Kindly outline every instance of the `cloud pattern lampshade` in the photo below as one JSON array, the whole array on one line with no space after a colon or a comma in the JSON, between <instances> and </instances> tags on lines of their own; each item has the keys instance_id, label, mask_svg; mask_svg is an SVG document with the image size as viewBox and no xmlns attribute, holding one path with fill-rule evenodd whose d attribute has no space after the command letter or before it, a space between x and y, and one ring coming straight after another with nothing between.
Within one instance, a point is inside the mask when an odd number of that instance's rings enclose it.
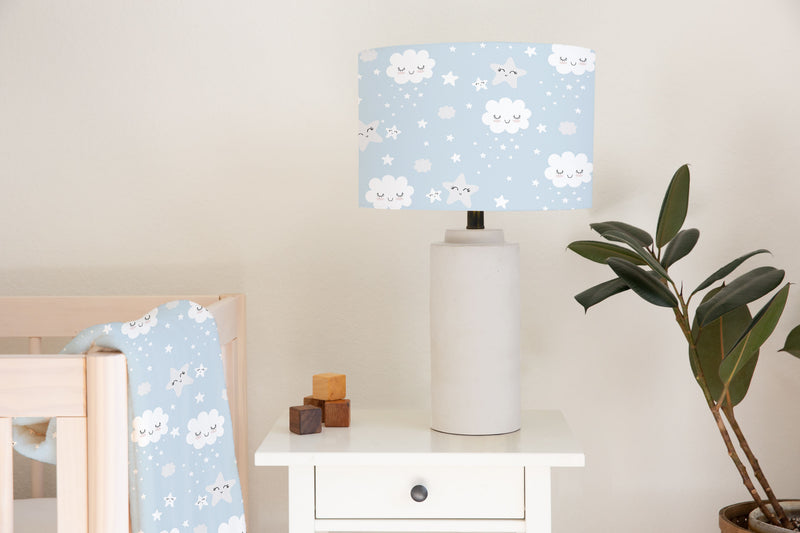
<instances>
[{"instance_id":1,"label":"cloud pattern lampshade","mask_svg":"<svg viewBox=\"0 0 800 533\"><path fill-rule=\"evenodd\" d=\"M396 46L365 50L359 56L359 206L389 209L473 210L478 211L573 209L591 207L595 64L595 53L587 48L559 44L486 42Z\"/></svg>"}]
</instances>

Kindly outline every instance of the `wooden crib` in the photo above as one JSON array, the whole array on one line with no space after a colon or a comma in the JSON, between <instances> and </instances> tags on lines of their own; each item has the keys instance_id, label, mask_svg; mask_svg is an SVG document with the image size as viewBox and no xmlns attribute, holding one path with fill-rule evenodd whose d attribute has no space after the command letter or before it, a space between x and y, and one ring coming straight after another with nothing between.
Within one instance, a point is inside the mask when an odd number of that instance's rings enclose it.
<instances>
[{"instance_id":1,"label":"wooden crib","mask_svg":"<svg viewBox=\"0 0 800 533\"><path fill-rule=\"evenodd\" d=\"M222 349L238 467L244 502L247 507L247 444L245 295L200 296L177 296L89 297L0 297L0 337L28 337L29 355L0 355L0 533L12 533L14 529L12 442L11 417L57 417L56 501L59 533L101 533L129 531L128 488L127 372L124 355L115 352L95 351L81 355L41 355L42 339L48 337L72 337L87 327L106 322L125 322L171 300L188 299L207 307L216 320Z\"/></svg>"}]
</instances>

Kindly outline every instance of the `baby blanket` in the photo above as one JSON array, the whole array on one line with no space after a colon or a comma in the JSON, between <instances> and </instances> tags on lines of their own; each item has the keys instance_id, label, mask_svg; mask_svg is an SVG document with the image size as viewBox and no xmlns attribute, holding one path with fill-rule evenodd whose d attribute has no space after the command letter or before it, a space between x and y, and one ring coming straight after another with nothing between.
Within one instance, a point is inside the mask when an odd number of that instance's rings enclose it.
<instances>
[{"instance_id":1,"label":"baby blanket","mask_svg":"<svg viewBox=\"0 0 800 533\"><path fill-rule=\"evenodd\" d=\"M93 345L123 352L127 357L129 402L129 470L132 531L142 533L242 533L246 531L241 490L234 451L230 414L216 323L207 309L190 301L176 301L165 304L130 322L102 324L83 331L64 348L64 353L85 353Z\"/></svg>"}]
</instances>

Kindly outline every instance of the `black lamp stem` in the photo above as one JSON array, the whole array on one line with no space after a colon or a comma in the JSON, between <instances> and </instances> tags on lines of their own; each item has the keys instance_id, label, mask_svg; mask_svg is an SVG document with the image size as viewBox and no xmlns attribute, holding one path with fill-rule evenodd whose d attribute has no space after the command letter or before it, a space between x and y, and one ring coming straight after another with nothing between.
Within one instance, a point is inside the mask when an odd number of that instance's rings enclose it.
<instances>
[{"instance_id":1,"label":"black lamp stem","mask_svg":"<svg viewBox=\"0 0 800 533\"><path fill-rule=\"evenodd\" d=\"M484 222L484 211L467 211L467 225L466 229L485 229Z\"/></svg>"}]
</instances>

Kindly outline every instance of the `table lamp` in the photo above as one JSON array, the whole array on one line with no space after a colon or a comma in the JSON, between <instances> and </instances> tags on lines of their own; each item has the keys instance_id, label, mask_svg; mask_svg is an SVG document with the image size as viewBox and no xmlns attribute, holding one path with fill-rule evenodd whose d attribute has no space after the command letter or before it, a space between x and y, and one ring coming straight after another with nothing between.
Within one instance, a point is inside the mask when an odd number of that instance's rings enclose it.
<instances>
[{"instance_id":1,"label":"table lamp","mask_svg":"<svg viewBox=\"0 0 800 533\"><path fill-rule=\"evenodd\" d=\"M520 329L519 246L505 242L502 229L484 229L484 211L574 210L591 206L595 53L586 48L562 44L483 42L391 46L362 51L359 56L359 206L380 209L409 209L467 211L466 229L446 229L444 242L431 244L430 264L431 384L431 429L468 436L510 433L520 428Z\"/></svg>"}]
</instances>

